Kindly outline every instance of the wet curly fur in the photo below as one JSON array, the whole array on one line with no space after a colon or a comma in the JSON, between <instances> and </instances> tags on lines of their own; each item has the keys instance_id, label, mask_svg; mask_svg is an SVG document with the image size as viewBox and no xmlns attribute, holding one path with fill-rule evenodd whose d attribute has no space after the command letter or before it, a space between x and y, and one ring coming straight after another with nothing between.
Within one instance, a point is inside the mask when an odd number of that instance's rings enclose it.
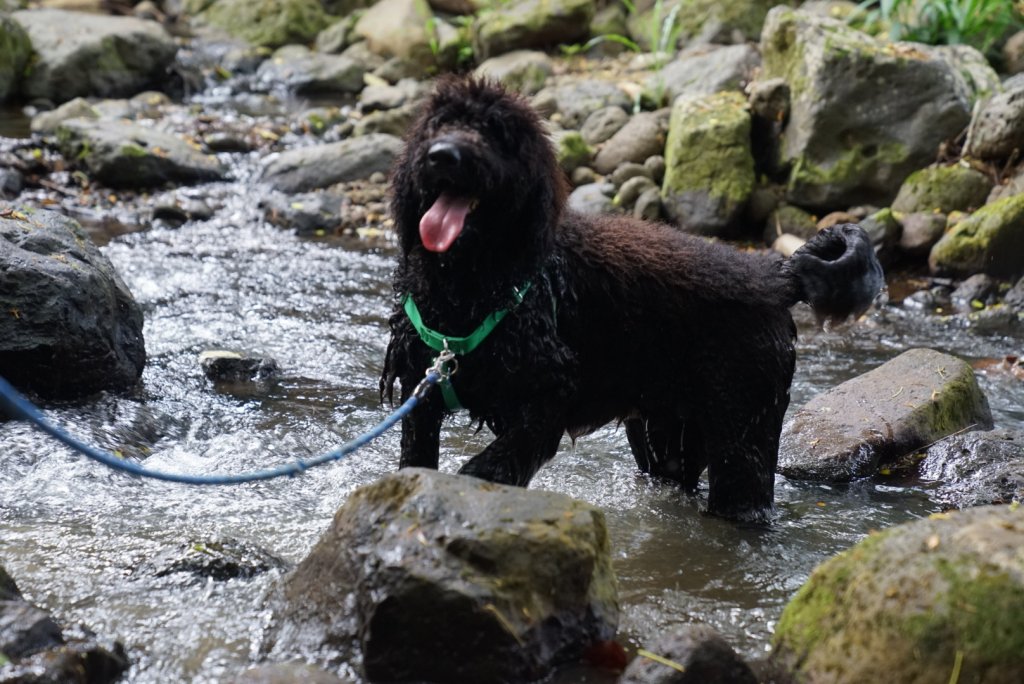
<instances>
[{"instance_id":1,"label":"wet curly fur","mask_svg":"<svg viewBox=\"0 0 1024 684\"><path fill-rule=\"evenodd\" d=\"M392 175L392 209L401 248L394 282L396 302L380 389L391 400L396 379L406 399L436 355L419 338L398 301L411 294L428 326L453 337L469 334L491 312L512 306L514 287L533 282L525 298L474 352L462 356L452 382L462 404L494 433L496 439L459 471L491 481L525 486L541 466L555 455L562 435L581 436L611 421L623 421L636 462L643 470L695 489L705 468L709 477L708 512L735 519L764 520L771 512L779 437L795 363L795 328L788 307L799 300L810 300L821 316L841 317L867 308L881 284L881 272L868 239L858 226L844 225L823 232L788 261L740 251L684 234L669 226L626 218L582 215L565 209L566 185L540 118L523 99L483 80L442 79L410 131ZM402 423L400 466L438 467L440 424L450 412L435 390ZM441 195L472 198L471 209L456 240L446 249L431 252L420 237L419 223ZM436 153L440 148L450 154L439 163Z\"/></svg>"}]
</instances>

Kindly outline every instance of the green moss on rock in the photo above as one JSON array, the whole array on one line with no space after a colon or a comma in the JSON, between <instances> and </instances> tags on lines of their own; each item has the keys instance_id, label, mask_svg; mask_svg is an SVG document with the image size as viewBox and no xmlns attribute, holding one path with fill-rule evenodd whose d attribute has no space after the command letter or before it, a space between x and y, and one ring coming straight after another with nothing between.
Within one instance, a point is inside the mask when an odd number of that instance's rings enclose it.
<instances>
[{"instance_id":1,"label":"green moss on rock","mask_svg":"<svg viewBox=\"0 0 1024 684\"><path fill-rule=\"evenodd\" d=\"M593 151L578 131L565 131L556 137L556 155L559 163L566 172L570 172L581 166L587 165L592 157Z\"/></svg>"},{"instance_id":2,"label":"green moss on rock","mask_svg":"<svg viewBox=\"0 0 1024 684\"><path fill-rule=\"evenodd\" d=\"M952 166L931 166L911 174L904 182L892 206L893 211L906 213L925 212L933 212L948 214L953 211L967 211L983 205L993 185L992 181L984 174L972 168L957 164Z\"/></svg>"},{"instance_id":3,"label":"green moss on rock","mask_svg":"<svg viewBox=\"0 0 1024 684\"><path fill-rule=\"evenodd\" d=\"M293 43L305 44L314 40L319 32L330 24L330 19L323 9L319 0L217 0L199 15L201 20L258 46L274 48Z\"/></svg>"},{"instance_id":4,"label":"green moss on rock","mask_svg":"<svg viewBox=\"0 0 1024 684\"><path fill-rule=\"evenodd\" d=\"M586 38L589 32L589 24L594 15L595 3L590 0L524 0L514 3L493 5L491 9L481 12L473 25L473 46L478 59L484 59L516 49L546 48L561 43L569 43Z\"/></svg>"},{"instance_id":5,"label":"green moss on rock","mask_svg":"<svg viewBox=\"0 0 1024 684\"><path fill-rule=\"evenodd\" d=\"M1024 681L1024 556L1018 550L1024 546L1024 510L1013 506L994 506L935 516L872 535L858 545L820 565L783 612L774 635L775 656L795 671L799 681L839 681L948 682L956 660L960 665L960 680L1003 684Z\"/></svg>"},{"instance_id":6,"label":"green moss on rock","mask_svg":"<svg viewBox=\"0 0 1024 684\"><path fill-rule=\"evenodd\" d=\"M23 73L29 61L32 51L28 36L21 26L7 16L0 16L0 102L8 99L16 94Z\"/></svg>"},{"instance_id":7,"label":"green moss on rock","mask_svg":"<svg viewBox=\"0 0 1024 684\"><path fill-rule=\"evenodd\" d=\"M982 272L1001 277L1018 275L1024 271L1024 193L1005 198L984 206L969 217L959 222L932 248L929 258L929 265L933 272L959 275L969 275Z\"/></svg>"}]
</instances>

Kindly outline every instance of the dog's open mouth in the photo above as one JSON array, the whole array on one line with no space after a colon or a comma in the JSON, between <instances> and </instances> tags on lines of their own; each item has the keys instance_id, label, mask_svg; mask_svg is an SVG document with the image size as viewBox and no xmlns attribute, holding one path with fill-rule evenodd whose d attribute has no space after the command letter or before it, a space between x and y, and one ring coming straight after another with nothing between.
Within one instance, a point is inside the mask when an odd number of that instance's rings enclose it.
<instances>
[{"instance_id":1,"label":"dog's open mouth","mask_svg":"<svg viewBox=\"0 0 1024 684\"><path fill-rule=\"evenodd\" d=\"M452 195L443 191L420 220L419 228L422 245L431 252L444 252L448 250L462 232L467 216L476 207L476 200L471 198Z\"/></svg>"}]
</instances>

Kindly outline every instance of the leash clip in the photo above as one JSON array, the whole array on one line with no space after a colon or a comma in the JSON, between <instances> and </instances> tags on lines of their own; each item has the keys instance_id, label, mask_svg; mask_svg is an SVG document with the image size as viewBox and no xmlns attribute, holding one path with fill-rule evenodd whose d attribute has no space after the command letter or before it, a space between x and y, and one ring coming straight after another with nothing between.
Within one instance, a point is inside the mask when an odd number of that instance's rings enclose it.
<instances>
[{"instance_id":1,"label":"leash clip","mask_svg":"<svg viewBox=\"0 0 1024 684\"><path fill-rule=\"evenodd\" d=\"M424 375L428 378L432 375L436 375L438 383L447 383L450 379L458 370L458 362L455 353L448 348L448 342L446 338L443 341L444 348L433 361L432 365L427 368ZM417 389L415 394L420 395L422 387L424 393L427 388L429 388L430 383L425 380Z\"/></svg>"}]
</instances>

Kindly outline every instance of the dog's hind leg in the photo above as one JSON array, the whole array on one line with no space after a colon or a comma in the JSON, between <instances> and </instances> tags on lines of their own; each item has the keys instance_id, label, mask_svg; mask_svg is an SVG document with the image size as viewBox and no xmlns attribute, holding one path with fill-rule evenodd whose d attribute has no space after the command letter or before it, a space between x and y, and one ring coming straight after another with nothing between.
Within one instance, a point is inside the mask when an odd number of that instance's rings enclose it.
<instances>
[{"instance_id":1,"label":"dog's hind leg","mask_svg":"<svg viewBox=\"0 0 1024 684\"><path fill-rule=\"evenodd\" d=\"M686 490L693 491L697 489L700 476L708 464L701 435L696 420L687 424L682 417L642 415L638 417L629 418L624 421L627 438L638 467L644 472L680 483Z\"/></svg>"},{"instance_id":2,"label":"dog's hind leg","mask_svg":"<svg viewBox=\"0 0 1024 684\"><path fill-rule=\"evenodd\" d=\"M551 459L557 451L563 431L560 425L556 426L549 424L542 426L530 423L505 430L482 452L463 465L459 472L493 482L525 487L542 465Z\"/></svg>"}]
</instances>

